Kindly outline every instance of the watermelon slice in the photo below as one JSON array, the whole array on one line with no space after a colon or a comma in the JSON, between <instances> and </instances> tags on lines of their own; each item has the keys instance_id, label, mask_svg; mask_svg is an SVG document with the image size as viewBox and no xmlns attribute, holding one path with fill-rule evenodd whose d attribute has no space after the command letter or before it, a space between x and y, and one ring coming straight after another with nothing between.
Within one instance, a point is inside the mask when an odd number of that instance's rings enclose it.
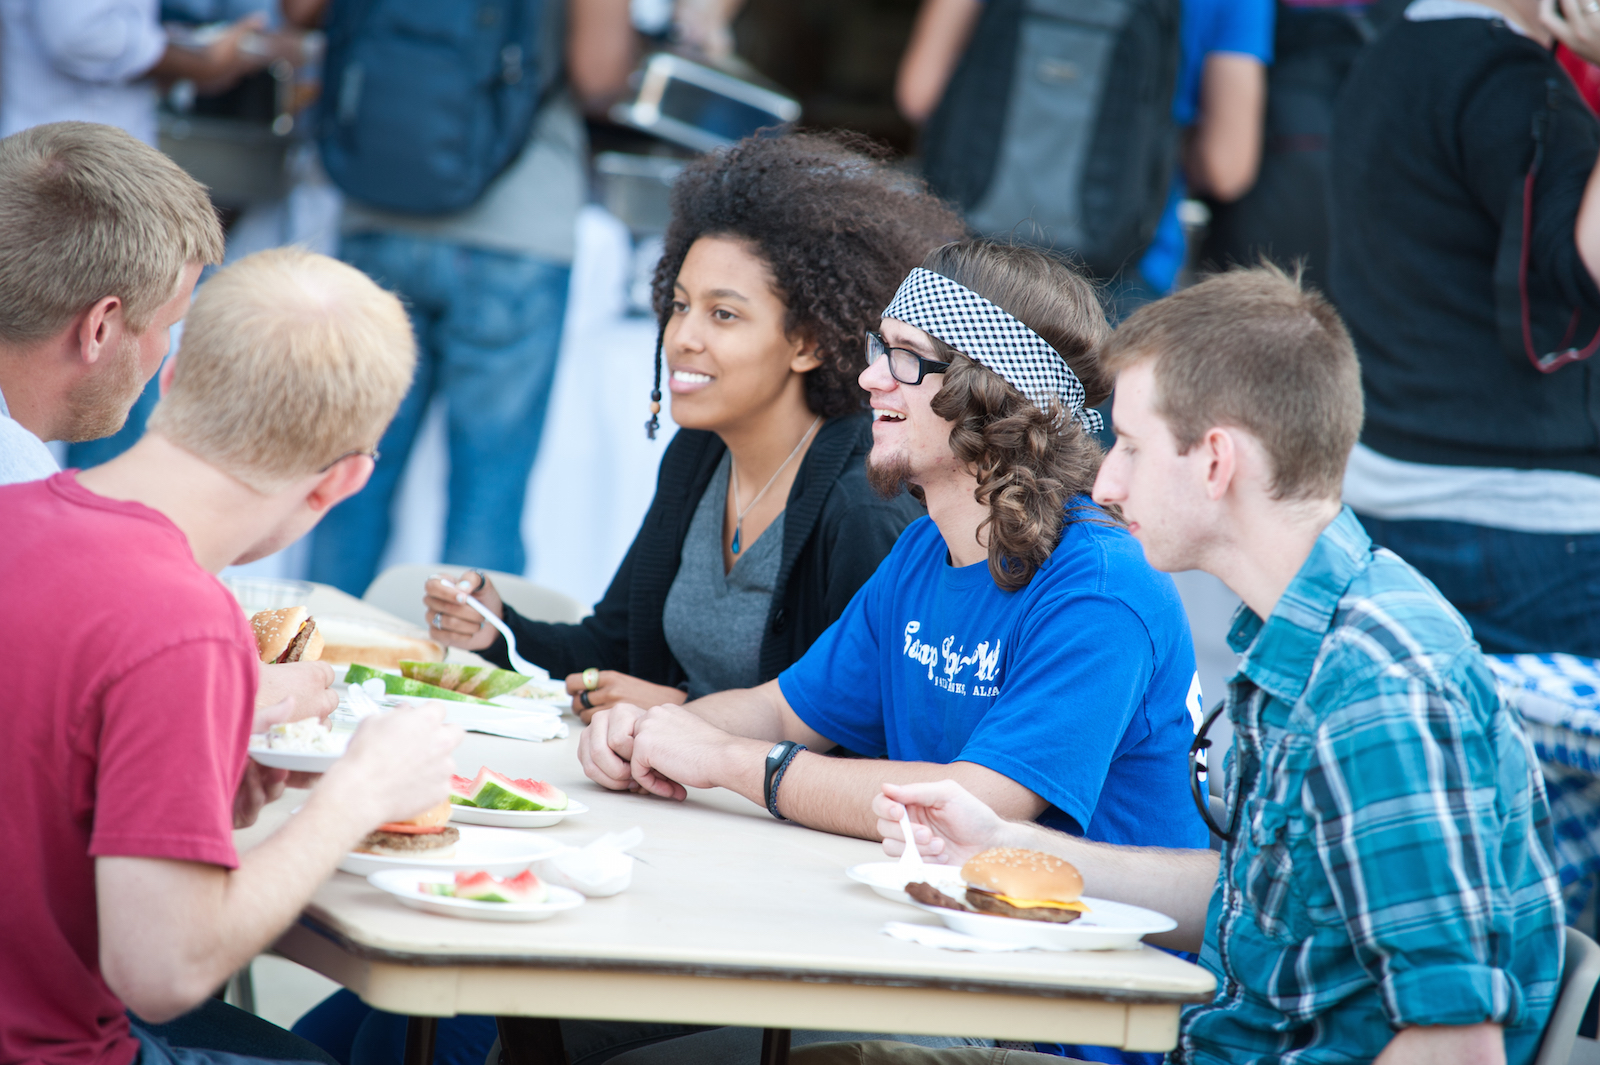
<instances>
[{"instance_id":1,"label":"watermelon slice","mask_svg":"<svg viewBox=\"0 0 1600 1065\"><path fill-rule=\"evenodd\" d=\"M516 672L485 666L403 660L398 664L403 677L485 700L489 700L516 690L529 683L533 679Z\"/></svg>"},{"instance_id":2,"label":"watermelon slice","mask_svg":"<svg viewBox=\"0 0 1600 1065\"><path fill-rule=\"evenodd\" d=\"M449 801L454 805L473 806L472 795L474 783L472 779L457 775L452 775L451 780Z\"/></svg>"},{"instance_id":3,"label":"watermelon slice","mask_svg":"<svg viewBox=\"0 0 1600 1065\"><path fill-rule=\"evenodd\" d=\"M527 905L543 902L548 898L548 888L540 878L529 869L514 877L502 879L485 872L468 873L460 872L456 874L453 894L455 898L484 902L491 902Z\"/></svg>"},{"instance_id":4,"label":"watermelon slice","mask_svg":"<svg viewBox=\"0 0 1600 1065\"><path fill-rule=\"evenodd\" d=\"M471 804L480 808L507 810L565 810L568 805L568 798L563 792L549 783L525 779L514 779L483 767L472 783Z\"/></svg>"},{"instance_id":5,"label":"watermelon slice","mask_svg":"<svg viewBox=\"0 0 1600 1065\"><path fill-rule=\"evenodd\" d=\"M387 694L420 698L439 699L486 705L486 700L357 664L352 664L347 670L346 681L350 684L361 684L370 679L382 679Z\"/></svg>"}]
</instances>

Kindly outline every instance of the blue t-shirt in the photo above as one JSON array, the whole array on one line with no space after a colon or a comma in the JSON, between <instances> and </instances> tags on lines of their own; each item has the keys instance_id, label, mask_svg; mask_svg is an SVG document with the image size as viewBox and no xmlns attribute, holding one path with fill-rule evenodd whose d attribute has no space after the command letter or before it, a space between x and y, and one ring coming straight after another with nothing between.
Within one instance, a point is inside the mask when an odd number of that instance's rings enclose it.
<instances>
[{"instance_id":1,"label":"blue t-shirt","mask_svg":"<svg viewBox=\"0 0 1600 1065\"><path fill-rule=\"evenodd\" d=\"M1173 117L1180 128L1192 127L1198 116L1201 79L1206 56L1219 51L1255 57L1265 64L1271 63L1275 13L1274 0L1182 0L1180 36L1180 66L1173 104ZM1151 244L1138 267L1146 280L1160 295L1170 292L1185 256L1184 238L1177 208L1187 191L1181 170L1176 173L1170 189L1168 202Z\"/></svg>"},{"instance_id":2,"label":"blue t-shirt","mask_svg":"<svg viewBox=\"0 0 1600 1065\"><path fill-rule=\"evenodd\" d=\"M904 761L980 763L1022 785L1052 804L1038 819L1051 827L1110 843L1205 848L1209 838L1188 790L1187 755L1202 706L1189 628L1172 580L1148 566L1137 540L1081 496L1056 550L1024 589L1007 593L994 584L986 563L957 568L947 564L947 546L932 519L914 521L836 622L778 680L785 699L809 728L858 753Z\"/></svg>"}]
</instances>

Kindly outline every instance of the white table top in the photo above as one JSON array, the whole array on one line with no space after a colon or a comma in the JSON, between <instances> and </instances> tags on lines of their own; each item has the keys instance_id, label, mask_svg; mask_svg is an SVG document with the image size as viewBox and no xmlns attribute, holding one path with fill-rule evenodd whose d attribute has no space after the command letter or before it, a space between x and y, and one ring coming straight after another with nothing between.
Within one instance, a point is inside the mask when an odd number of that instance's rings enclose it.
<instances>
[{"instance_id":1,"label":"white table top","mask_svg":"<svg viewBox=\"0 0 1600 1065\"><path fill-rule=\"evenodd\" d=\"M496 999L494 1008L522 1014L740 1022L772 1027L824 1026L808 1019L825 1016L837 1030L929 1031L1118 1044L1125 1039L1081 1038L1082 1024L1017 1020L985 1032L953 1026L977 1023L961 1007L983 1005L982 1017L1002 1016L1005 1002L1077 1016L1064 999L1125 1019L1128 1008L1160 1019L1155 1042L1170 1047L1180 1003L1210 1000L1215 982L1206 971L1161 951L968 953L939 950L894 939L879 932L886 921L937 924L933 915L880 897L843 875L848 865L885 859L877 844L776 822L766 812L729 791L695 791L685 803L604 790L585 779L575 757L579 723L571 718L572 737L537 744L470 733L455 756L459 772L471 777L482 764L509 775L552 781L591 810L536 834L579 845L605 832L643 827L631 888L538 923L482 923L420 913L348 874L337 873L318 892L279 950L352 985L372 1002L405 1013L491 1012L481 995ZM651 1005L649 989L640 984L637 1006L612 998L602 1008L575 992L554 1009L528 1001L527 994L498 994L496 980L470 980L472 973L525 976L545 996L603 975L609 988L625 977L688 979L699 995ZM852 1002L875 1017L869 989L939 993L921 1001L944 1003L918 1023L849 1024L840 1001L820 999L802 1008L802 991L832 984L853 990ZM703 1006L707 986L733 1002L735 986L746 981L789 990L766 1005ZM239 838L243 848L272 830L305 795L291 792ZM425 977L427 991L413 994L395 982Z\"/></svg>"}]
</instances>

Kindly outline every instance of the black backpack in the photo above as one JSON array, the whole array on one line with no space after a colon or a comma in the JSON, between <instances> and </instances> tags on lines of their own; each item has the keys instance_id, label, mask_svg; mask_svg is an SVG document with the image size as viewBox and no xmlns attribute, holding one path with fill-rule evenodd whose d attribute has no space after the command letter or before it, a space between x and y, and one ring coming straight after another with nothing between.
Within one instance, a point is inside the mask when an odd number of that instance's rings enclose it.
<instances>
[{"instance_id":1,"label":"black backpack","mask_svg":"<svg viewBox=\"0 0 1600 1065\"><path fill-rule=\"evenodd\" d=\"M562 4L557 0L333 0L327 17L324 86L317 117L317 137L325 170L342 191L365 204L393 211L423 215L447 213L469 207L522 151L541 101L560 70Z\"/></svg>"},{"instance_id":2,"label":"black backpack","mask_svg":"<svg viewBox=\"0 0 1600 1065\"><path fill-rule=\"evenodd\" d=\"M1074 253L1097 277L1110 278L1147 248L1164 208L1175 162L1176 136L1172 107L1179 60L1179 0L987 0L969 44L921 141L924 172L934 191L955 203L978 233L1015 236Z\"/></svg>"}]
</instances>

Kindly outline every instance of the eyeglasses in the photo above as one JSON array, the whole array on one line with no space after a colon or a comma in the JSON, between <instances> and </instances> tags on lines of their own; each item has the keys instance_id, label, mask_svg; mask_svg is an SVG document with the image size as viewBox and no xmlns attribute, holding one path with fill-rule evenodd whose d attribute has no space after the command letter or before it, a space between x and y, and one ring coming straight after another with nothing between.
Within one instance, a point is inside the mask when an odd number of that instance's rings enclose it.
<instances>
[{"instance_id":1,"label":"eyeglasses","mask_svg":"<svg viewBox=\"0 0 1600 1065\"><path fill-rule=\"evenodd\" d=\"M886 355L889 357L889 367L892 377L902 384L919 385L927 374L944 374L952 364L925 358L910 349L890 347L881 333L867 330L867 362L870 367Z\"/></svg>"},{"instance_id":2,"label":"eyeglasses","mask_svg":"<svg viewBox=\"0 0 1600 1065\"><path fill-rule=\"evenodd\" d=\"M339 463L350 457L359 456L367 456L376 464L382 455L376 448L352 450L340 456L321 469L316 473L326 473Z\"/></svg>"},{"instance_id":3,"label":"eyeglasses","mask_svg":"<svg viewBox=\"0 0 1600 1065\"><path fill-rule=\"evenodd\" d=\"M1208 736L1209 729L1227 706L1224 700L1215 705L1204 720L1189 751L1190 780L1192 796L1200 815L1212 833L1225 841L1232 842L1237 828L1241 805L1236 794L1229 804L1231 809L1226 830L1218 825L1211 812L1210 802L1211 796L1207 779L1209 775L1206 755L1213 742Z\"/></svg>"}]
</instances>

